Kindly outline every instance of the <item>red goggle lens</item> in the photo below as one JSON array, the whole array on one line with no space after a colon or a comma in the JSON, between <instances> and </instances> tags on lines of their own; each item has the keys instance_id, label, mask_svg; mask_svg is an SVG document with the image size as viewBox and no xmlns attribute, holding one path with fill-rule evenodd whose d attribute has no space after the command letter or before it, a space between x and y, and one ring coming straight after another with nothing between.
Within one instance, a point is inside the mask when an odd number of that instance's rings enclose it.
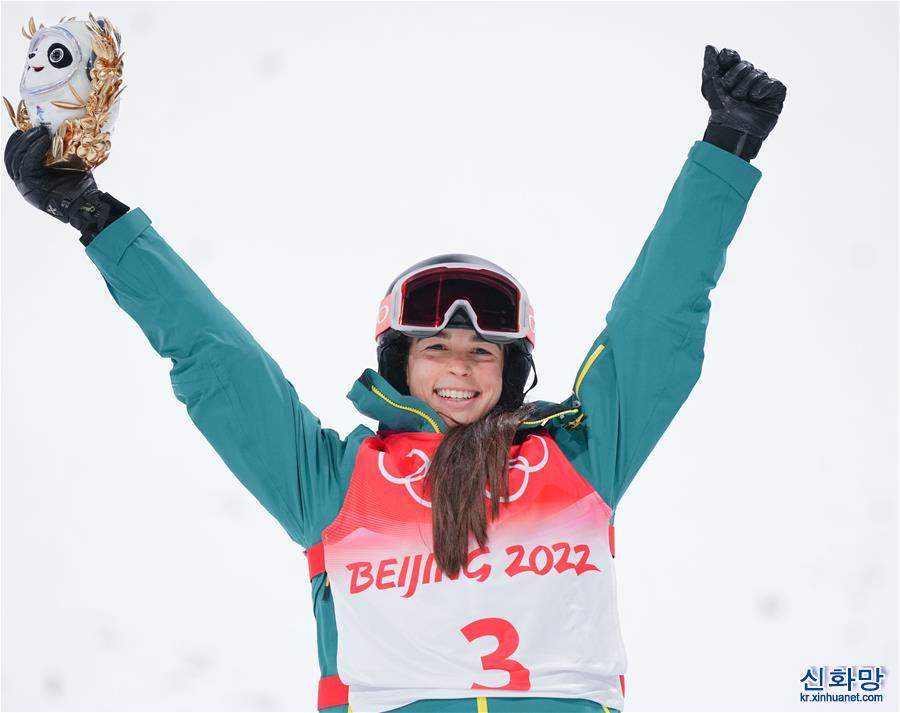
<instances>
[{"instance_id":1,"label":"red goggle lens","mask_svg":"<svg viewBox=\"0 0 900 713\"><path fill-rule=\"evenodd\" d=\"M456 300L466 300L476 313L479 328L487 331L515 333L520 329L519 320L520 299L518 287L495 274L475 270L441 268L415 275L403 287L402 309L399 318L401 326L438 328L443 322L446 314Z\"/></svg>"}]
</instances>

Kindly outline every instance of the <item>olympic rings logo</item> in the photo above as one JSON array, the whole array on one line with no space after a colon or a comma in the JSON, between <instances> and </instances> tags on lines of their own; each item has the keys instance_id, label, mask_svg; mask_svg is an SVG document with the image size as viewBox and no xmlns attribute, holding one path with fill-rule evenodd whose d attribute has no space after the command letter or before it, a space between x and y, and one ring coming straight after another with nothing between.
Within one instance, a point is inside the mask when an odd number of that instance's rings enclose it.
<instances>
[{"instance_id":1,"label":"olympic rings logo","mask_svg":"<svg viewBox=\"0 0 900 713\"><path fill-rule=\"evenodd\" d=\"M421 460L421 464L416 470L405 476L399 477L392 474L385 467L385 452L381 451L378 455L378 465L380 473L385 479L394 484L403 485L414 501L425 507L431 508L433 503L416 493L411 484L427 477L431 464L431 460L428 455L419 449L414 448L409 451L406 457L416 456ZM545 467L549 459L549 450L544 437L534 436L540 441L543 448L543 456L539 463L532 465L525 457L520 455L509 461L509 468L521 470L523 474L522 483L515 493L510 495L508 499L501 498L501 502L509 503L519 499L526 491L531 474L538 472ZM491 499L491 493L486 486L485 491L485 497Z\"/></svg>"}]
</instances>

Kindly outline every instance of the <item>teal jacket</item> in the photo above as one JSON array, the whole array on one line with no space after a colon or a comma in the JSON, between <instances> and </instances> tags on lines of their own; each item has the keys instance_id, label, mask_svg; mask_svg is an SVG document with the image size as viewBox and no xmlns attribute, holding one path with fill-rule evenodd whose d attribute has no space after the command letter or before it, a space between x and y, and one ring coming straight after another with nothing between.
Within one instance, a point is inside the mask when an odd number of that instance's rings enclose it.
<instances>
[{"instance_id":1,"label":"teal jacket","mask_svg":"<svg viewBox=\"0 0 900 713\"><path fill-rule=\"evenodd\" d=\"M376 433L362 424L345 437L320 425L278 365L159 234L139 207L104 229L85 249L118 305L135 320L159 355L172 359L170 379L176 398L185 404L189 416L237 478L281 524L291 538L305 550L320 542L322 531L334 520L342 506L360 442ZM613 509L700 377L710 305L709 295L724 269L726 250L736 232L761 172L745 161L707 142L694 142L660 216L606 315L606 323L574 377L572 393L560 403L540 402L536 415L521 428L547 428L571 463ZM420 400L400 394L374 371L366 370L347 394L362 414L378 423L378 430L443 431L447 428L437 413ZM525 698L467 698L448 701L419 701L396 711L597 711L602 707L590 701ZM312 579L312 604L317 623L321 677L336 676L337 634L326 572ZM322 709L332 713L348 711L345 705Z\"/></svg>"}]
</instances>

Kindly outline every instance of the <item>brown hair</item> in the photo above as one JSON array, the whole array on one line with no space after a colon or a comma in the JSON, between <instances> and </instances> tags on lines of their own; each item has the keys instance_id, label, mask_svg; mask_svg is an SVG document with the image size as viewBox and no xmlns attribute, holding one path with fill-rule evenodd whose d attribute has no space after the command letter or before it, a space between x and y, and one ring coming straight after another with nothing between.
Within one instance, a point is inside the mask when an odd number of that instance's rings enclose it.
<instances>
[{"instance_id":1,"label":"brown hair","mask_svg":"<svg viewBox=\"0 0 900 713\"><path fill-rule=\"evenodd\" d=\"M455 576L468 560L469 532L473 533L479 546L483 548L487 542L487 515L485 501L485 486L491 491L491 519L498 517L501 498L509 499L509 452L518 427L534 409L533 404L524 404L514 410L497 406L476 422L460 425L450 430L442 440L435 454L424 484L432 503L432 524L435 562L447 576Z\"/></svg>"}]
</instances>

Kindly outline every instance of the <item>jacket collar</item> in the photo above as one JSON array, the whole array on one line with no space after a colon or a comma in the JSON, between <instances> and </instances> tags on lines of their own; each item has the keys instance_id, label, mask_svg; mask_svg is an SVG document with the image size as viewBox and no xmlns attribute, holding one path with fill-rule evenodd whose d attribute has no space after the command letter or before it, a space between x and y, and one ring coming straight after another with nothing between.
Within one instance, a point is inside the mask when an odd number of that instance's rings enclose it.
<instances>
[{"instance_id":1,"label":"jacket collar","mask_svg":"<svg viewBox=\"0 0 900 713\"><path fill-rule=\"evenodd\" d=\"M433 409L421 400L411 396L401 394L373 369L366 369L353 385L347 396L362 414L377 421L379 431L387 431L445 433L448 429L447 425ZM580 423L580 404L573 396L562 404L543 401L535 401L537 408L531 417L519 427L519 431L545 427L550 423L558 420L560 424L572 426Z\"/></svg>"}]
</instances>

